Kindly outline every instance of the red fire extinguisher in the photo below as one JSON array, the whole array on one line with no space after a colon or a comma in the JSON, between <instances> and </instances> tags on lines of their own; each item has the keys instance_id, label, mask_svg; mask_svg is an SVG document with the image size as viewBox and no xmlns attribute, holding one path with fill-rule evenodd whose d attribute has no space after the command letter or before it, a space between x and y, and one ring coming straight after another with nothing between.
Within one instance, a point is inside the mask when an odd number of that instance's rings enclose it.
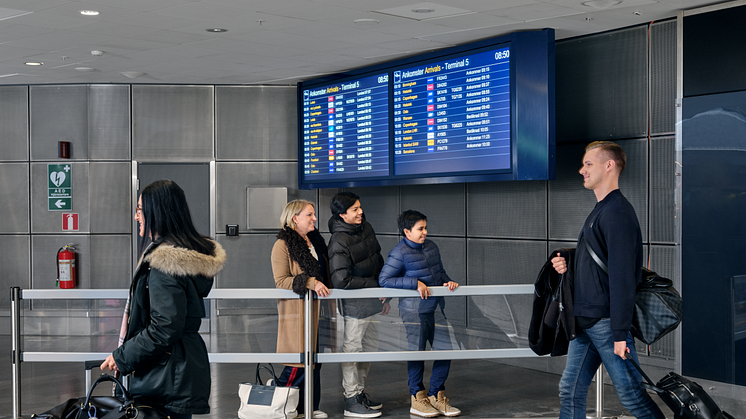
<instances>
[{"instance_id":1,"label":"red fire extinguisher","mask_svg":"<svg viewBox=\"0 0 746 419\"><path fill-rule=\"evenodd\" d=\"M60 248L57 253L57 268L58 276L56 285L63 289L68 289L76 287L76 268L75 264L76 260L76 253L75 253L71 243Z\"/></svg>"}]
</instances>

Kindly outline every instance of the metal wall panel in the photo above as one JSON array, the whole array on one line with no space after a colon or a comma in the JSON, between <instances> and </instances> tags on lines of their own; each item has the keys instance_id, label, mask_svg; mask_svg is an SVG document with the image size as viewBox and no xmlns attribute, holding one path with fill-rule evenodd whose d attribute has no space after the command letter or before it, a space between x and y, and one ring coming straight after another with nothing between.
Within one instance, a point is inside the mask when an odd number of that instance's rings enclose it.
<instances>
[{"instance_id":1,"label":"metal wall panel","mask_svg":"<svg viewBox=\"0 0 746 419\"><path fill-rule=\"evenodd\" d=\"M90 233L112 233L131 234L132 225L131 216L134 206L131 197L131 164L127 162L108 162L104 163L92 161L89 166L90 222Z\"/></svg>"},{"instance_id":2,"label":"metal wall panel","mask_svg":"<svg viewBox=\"0 0 746 419\"><path fill-rule=\"evenodd\" d=\"M58 249L71 242L77 255L76 266L77 288L91 289L91 241L89 235L31 235L32 267L31 289L55 289L57 274L56 258ZM90 300L35 300L32 305L36 309L64 310L71 309L88 309L90 305Z\"/></svg>"},{"instance_id":3,"label":"metal wall panel","mask_svg":"<svg viewBox=\"0 0 746 419\"><path fill-rule=\"evenodd\" d=\"M217 197L216 232L225 233L225 224L238 224L240 232L247 232L247 187L287 187L287 200L305 199L315 203L316 199L316 190L298 190L297 164L276 162L272 163L231 163L217 162L216 167L216 183ZM277 213L278 228L279 230L279 218L281 214Z\"/></svg>"},{"instance_id":4,"label":"metal wall panel","mask_svg":"<svg viewBox=\"0 0 746 419\"><path fill-rule=\"evenodd\" d=\"M399 187L395 186L386 186L382 187L375 187L344 189L360 196L361 205L367 221L372 225L376 233L399 234L396 218L401 213L399 195Z\"/></svg>"},{"instance_id":5,"label":"metal wall panel","mask_svg":"<svg viewBox=\"0 0 746 419\"><path fill-rule=\"evenodd\" d=\"M556 139L558 143L574 141L639 137L647 134L648 84L647 45L647 27L643 26L556 42L556 110L557 132Z\"/></svg>"},{"instance_id":6,"label":"metal wall panel","mask_svg":"<svg viewBox=\"0 0 746 419\"><path fill-rule=\"evenodd\" d=\"M473 237L493 237L547 239L547 183L543 181L522 181L520 182L498 182L472 183L467 185L467 206L468 236Z\"/></svg>"},{"instance_id":7,"label":"metal wall panel","mask_svg":"<svg viewBox=\"0 0 746 419\"><path fill-rule=\"evenodd\" d=\"M88 158L88 87L84 85L66 85L64 86L31 86L29 91L30 97L30 126L31 160L50 160L58 158L58 141L71 141L70 155L72 160L84 160Z\"/></svg>"},{"instance_id":8,"label":"metal wall panel","mask_svg":"<svg viewBox=\"0 0 746 419\"><path fill-rule=\"evenodd\" d=\"M549 181L549 238L553 240L563 240L576 241L586 218L597 202L592 191L586 190L583 185L583 180L578 172L581 166L586 144L569 144L557 146L556 180Z\"/></svg>"},{"instance_id":9,"label":"metal wall panel","mask_svg":"<svg viewBox=\"0 0 746 419\"><path fill-rule=\"evenodd\" d=\"M0 235L0 264L3 268L3 273L0 277L0 288L7 291L11 287L18 287L25 289L30 287L30 236L26 235ZM10 306L9 298L2 298L0 301L0 310L8 310ZM53 261L53 256L49 253L48 259Z\"/></svg>"},{"instance_id":10,"label":"metal wall panel","mask_svg":"<svg viewBox=\"0 0 746 419\"><path fill-rule=\"evenodd\" d=\"M0 89L0 142L3 145L0 149L0 161L27 161L29 157L28 112L28 86L2 86Z\"/></svg>"},{"instance_id":11,"label":"metal wall panel","mask_svg":"<svg viewBox=\"0 0 746 419\"><path fill-rule=\"evenodd\" d=\"M401 201L401 211L412 209L425 214L428 218L428 229L430 234L464 236L466 231L465 204L465 193L466 189L465 184L458 183L454 184L416 185L400 187Z\"/></svg>"},{"instance_id":12,"label":"metal wall panel","mask_svg":"<svg viewBox=\"0 0 746 419\"><path fill-rule=\"evenodd\" d=\"M466 238L428 237L438 245L440 251L442 264L446 272L452 281L459 283L461 285L468 285L466 258ZM448 297L446 300L446 314L450 323L454 326L459 327L465 327L467 323L466 315L467 297Z\"/></svg>"},{"instance_id":13,"label":"metal wall panel","mask_svg":"<svg viewBox=\"0 0 746 419\"><path fill-rule=\"evenodd\" d=\"M208 161L213 159L214 135L214 98L212 86L176 86L132 85L133 161Z\"/></svg>"},{"instance_id":14,"label":"metal wall panel","mask_svg":"<svg viewBox=\"0 0 746 419\"><path fill-rule=\"evenodd\" d=\"M89 162L71 162L72 172L72 211L48 211L48 194L47 163L31 163L31 233L48 233L57 234L62 233L62 214L66 212L79 213L79 231L73 234L86 233L90 231L89 188Z\"/></svg>"},{"instance_id":15,"label":"metal wall panel","mask_svg":"<svg viewBox=\"0 0 746 419\"><path fill-rule=\"evenodd\" d=\"M228 237L223 235L218 236L217 240L225 249L227 256L227 260L223 270L216 278L216 288L275 288L271 265L271 252L276 240L276 232L271 234L243 234L239 236ZM217 307L221 309L234 308L268 308L275 307L276 302L272 300L219 300Z\"/></svg>"},{"instance_id":16,"label":"metal wall panel","mask_svg":"<svg viewBox=\"0 0 746 419\"><path fill-rule=\"evenodd\" d=\"M676 204L675 200L676 178L676 161L675 138L652 138L650 144L650 241L661 243L675 243L675 224Z\"/></svg>"},{"instance_id":17,"label":"metal wall panel","mask_svg":"<svg viewBox=\"0 0 746 419\"><path fill-rule=\"evenodd\" d=\"M90 235L90 288L95 289L128 289L131 283L133 272L132 263L132 235Z\"/></svg>"},{"instance_id":18,"label":"metal wall panel","mask_svg":"<svg viewBox=\"0 0 746 419\"><path fill-rule=\"evenodd\" d=\"M650 127L651 135L670 133L675 132L676 112L676 60L677 22L675 21L655 23L650 26L650 121Z\"/></svg>"},{"instance_id":19,"label":"metal wall panel","mask_svg":"<svg viewBox=\"0 0 746 419\"><path fill-rule=\"evenodd\" d=\"M88 144L89 158L93 160L130 160L131 154L130 130L131 126L130 115L130 85L90 85L88 89Z\"/></svg>"},{"instance_id":20,"label":"metal wall panel","mask_svg":"<svg viewBox=\"0 0 746 419\"><path fill-rule=\"evenodd\" d=\"M624 149L627 159L626 167L619 180L619 187L622 193L634 208L641 228L643 242L648 242L648 193L649 189L648 176L648 140L628 140L616 142Z\"/></svg>"},{"instance_id":21,"label":"metal wall panel","mask_svg":"<svg viewBox=\"0 0 746 419\"><path fill-rule=\"evenodd\" d=\"M29 233L29 204L30 200L29 177L29 163L4 163L0 165L0 211L3 215L0 219L0 233Z\"/></svg>"},{"instance_id":22,"label":"metal wall panel","mask_svg":"<svg viewBox=\"0 0 746 419\"><path fill-rule=\"evenodd\" d=\"M546 259L546 242L536 241L483 239L467 239L467 249L468 285L533 284ZM506 296L472 297L468 300L469 327L502 335L514 336L519 341L526 339L531 316L533 296L529 295L508 295Z\"/></svg>"},{"instance_id":23,"label":"metal wall panel","mask_svg":"<svg viewBox=\"0 0 746 419\"><path fill-rule=\"evenodd\" d=\"M296 87L264 86L216 86L215 93L217 148L216 153L218 160L298 160L297 91Z\"/></svg>"},{"instance_id":24,"label":"metal wall panel","mask_svg":"<svg viewBox=\"0 0 746 419\"><path fill-rule=\"evenodd\" d=\"M401 240L402 236L397 235L383 234L376 234L377 239L381 247L381 252L382 256L385 261L389 253Z\"/></svg>"}]
</instances>

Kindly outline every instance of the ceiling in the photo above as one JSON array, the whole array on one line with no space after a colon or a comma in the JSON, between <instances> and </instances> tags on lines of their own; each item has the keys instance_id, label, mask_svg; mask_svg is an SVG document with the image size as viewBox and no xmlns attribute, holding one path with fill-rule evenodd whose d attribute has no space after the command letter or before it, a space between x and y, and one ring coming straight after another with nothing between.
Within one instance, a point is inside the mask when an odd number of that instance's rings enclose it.
<instances>
[{"instance_id":1,"label":"ceiling","mask_svg":"<svg viewBox=\"0 0 746 419\"><path fill-rule=\"evenodd\" d=\"M415 0L55 0L0 0L0 85L82 83L235 84L287 85L318 76L370 65L522 30L554 28L557 40L675 17L679 11L719 2L695 0L594 0L595 7L582 4L587 0L441 0L437 2L421 2ZM81 10L99 11L97 16L83 16ZM25 62L42 62L41 66L28 66ZM206 31L214 28L227 29L219 33Z\"/></svg>"}]
</instances>

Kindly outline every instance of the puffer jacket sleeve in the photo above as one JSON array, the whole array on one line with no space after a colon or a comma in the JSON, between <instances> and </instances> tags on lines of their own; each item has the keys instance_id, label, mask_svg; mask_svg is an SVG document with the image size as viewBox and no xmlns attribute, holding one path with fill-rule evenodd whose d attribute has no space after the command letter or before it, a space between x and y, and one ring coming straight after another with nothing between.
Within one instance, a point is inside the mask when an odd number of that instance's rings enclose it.
<instances>
[{"instance_id":1,"label":"puffer jacket sleeve","mask_svg":"<svg viewBox=\"0 0 746 419\"><path fill-rule=\"evenodd\" d=\"M380 287L406 289L417 289L417 285L418 279L416 278L405 276L407 272L406 265L402 252L402 242L391 250L383 267L379 279Z\"/></svg>"},{"instance_id":2,"label":"puffer jacket sleeve","mask_svg":"<svg viewBox=\"0 0 746 419\"><path fill-rule=\"evenodd\" d=\"M173 277L155 269L150 269L148 284L138 283L139 287L148 287L149 303L150 324L136 335L128 340L113 353L117 367L123 375L129 374L148 363L159 362L168 357L171 348L181 337L183 333L187 315L186 309L187 303L186 282Z\"/></svg>"}]
</instances>

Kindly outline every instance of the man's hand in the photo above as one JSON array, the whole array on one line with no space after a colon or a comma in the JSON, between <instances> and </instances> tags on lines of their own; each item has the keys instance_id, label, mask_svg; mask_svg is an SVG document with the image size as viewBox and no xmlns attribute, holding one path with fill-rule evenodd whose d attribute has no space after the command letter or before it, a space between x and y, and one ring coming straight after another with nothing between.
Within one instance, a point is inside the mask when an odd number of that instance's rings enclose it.
<instances>
[{"instance_id":1,"label":"man's hand","mask_svg":"<svg viewBox=\"0 0 746 419\"><path fill-rule=\"evenodd\" d=\"M614 344L614 353L619 356L623 359L626 359L626 354L630 352L625 341L615 341Z\"/></svg>"},{"instance_id":2,"label":"man's hand","mask_svg":"<svg viewBox=\"0 0 746 419\"><path fill-rule=\"evenodd\" d=\"M556 257L552 258L551 261L552 264L557 273L562 274L566 272L567 270L567 264L565 258L560 256L560 253L558 252Z\"/></svg>"},{"instance_id":3,"label":"man's hand","mask_svg":"<svg viewBox=\"0 0 746 419\"><path fill-rule=\"evenodd\" d=\"M113 355L109 355L104 361L101 365L100 368L103 372L104 371L110 370L114 372L118 372L118 369L114 360Z\"/></svg>"},{"instance_id":4,"label":"man's hand","mask_svg":"<svg viewBox=\"0 0 746 419\"><path fill-rule=\"evenodd\" d=\"M422 281L418 281L417 286L417 290L420 294L422 299L426 299L431 295L431 291L430 290Z\"/></svg>"}]
</instances>

